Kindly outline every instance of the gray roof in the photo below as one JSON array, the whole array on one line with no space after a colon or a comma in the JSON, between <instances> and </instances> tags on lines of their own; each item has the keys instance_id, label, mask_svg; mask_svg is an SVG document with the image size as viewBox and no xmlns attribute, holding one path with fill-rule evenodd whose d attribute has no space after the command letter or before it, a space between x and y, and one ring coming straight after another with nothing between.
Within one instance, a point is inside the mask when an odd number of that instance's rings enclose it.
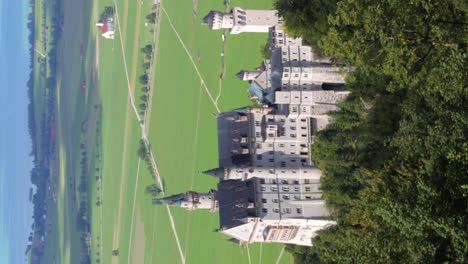
<instances>
[{"instance_id":1,"label":"gray roof","mask_svg":"<svg viewBox=\"0 0 468 264\"><path fill-rule=\"evenodd\" d=\"M216 197L219 203L220 227L228 229L245 223L245 219L249 216L255 216L255 208L248 208L249 203L254 203L255 196L254 185L252 181L227 180L225 181L221 181L218 185L218 190Z\"/></svg>"},{"instance_id":2,"label":"gray roof","mask_svg":"<svg viewBox=\"0 0 468 264\"><path fill-rule=\"evenodd\" d=\"M250 155L236 154L231 153L234 150L238 150L240 154L243 148L249 148L248 143L234 143L232 139L237 139L241 137L249 137L249 121L235 122L240 116L245 115L245 109L239 109L228 112L218 114L217 122L218 124L218 141L219 163L219 167L226 167L243 164L246 165L250 164Z\"/></svg>"}]
</instances>

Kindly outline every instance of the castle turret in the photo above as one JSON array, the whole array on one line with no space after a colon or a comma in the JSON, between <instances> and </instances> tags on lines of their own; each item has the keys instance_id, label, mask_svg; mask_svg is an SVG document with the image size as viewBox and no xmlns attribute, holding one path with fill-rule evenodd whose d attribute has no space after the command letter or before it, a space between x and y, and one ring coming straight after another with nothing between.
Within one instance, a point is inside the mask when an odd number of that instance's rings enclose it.
<instances>
[{"instance_id":1,"label":"castle turret","mask_svg":"<svg viewBox=\"0 0 468 264\"><path fill-rule=\"evenodd\" d=\"M207 16L206 15L203 19L203 24L206 24L210 29L215 30L224 29L228 29L232 28L234 24L233 15L229 13L223 13L216 11L210 11Z\"/></svg>"},{"instance_id":2,"label":"castle turret","mask_svg":"<svg viewBox=\"0 0 468 264\"><path fill-rule=\"evenodd\" d=\"M205 209L209 209L210 212L216 212L218 209L218 203L216 199L216 190L211 190L207 193L200 193L192 191L187 191L189 192L174 195L159 199L153 199L153 204L162 204L164 203L172 206L176 206L188 210Z\"/></svg>"}]
</instances>

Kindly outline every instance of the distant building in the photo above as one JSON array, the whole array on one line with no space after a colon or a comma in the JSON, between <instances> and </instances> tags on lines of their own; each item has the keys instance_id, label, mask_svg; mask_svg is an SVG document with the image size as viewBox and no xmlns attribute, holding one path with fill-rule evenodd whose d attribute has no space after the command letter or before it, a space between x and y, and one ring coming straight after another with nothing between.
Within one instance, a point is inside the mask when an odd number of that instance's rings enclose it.
<instances>
[{"instance_id":1,"label":"distant building","mask_svg":"<svg viewBox=\"0 0 468 264\"><path fill-rule=\"evenodd\" d=\"M244 10L235 6L230 14L212 11L203 19L210 29L230 28L233 35L243 32L270 32L269 44L270 58L263 61L257 71L241 71L236 75L242 80L250 82L250 95L264 106L258 107L247 107L217 114L219 167L203 172L219 178L218 188L207 193L188 192L161 199L155 199L153 203L165 203L190 210L199 209L207 209L212 212L219 211L220 217L220 227L217 231L232 237L234 241L241 243L266 242L277 242L311 246L313 237L322 229L336 223L331 221L320 188L321 171L313 165L311 149L316 132L326 127L331 120L327 112L339 109L337 103L345 99L349 92L345 90L343 85L346 71L351 70L334 66L327 58L321 59L315 57L310 47L303 45L301 39L288 37L281 28L281 21L275 10Z\"/></svg>"},{"instance_id":2,"label":"distant building","mask_svg":"<svg viewBox=\"0 0 468 264\"><path fill-rule=\"evenodd\" d=\"M114 26L113 19L111 18L107 18L102 22L96 23L96 26L101 28L101 35L106 38L110 39L114 39L115 28Z\"/></svg>"}]
</instances>

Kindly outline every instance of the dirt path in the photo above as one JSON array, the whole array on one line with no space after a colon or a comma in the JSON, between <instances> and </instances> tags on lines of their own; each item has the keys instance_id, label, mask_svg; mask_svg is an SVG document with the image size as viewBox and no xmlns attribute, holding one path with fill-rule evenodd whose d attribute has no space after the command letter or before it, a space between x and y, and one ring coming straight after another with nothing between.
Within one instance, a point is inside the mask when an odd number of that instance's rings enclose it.
<instances>
[{"instance_id":1,"label":"dirt path","mask_svg":"<svg viewBox=\"0 0 468 264\"><path fill-rule=\"evenodd\" d=\"M141 159L139 157L138 161L136 177L136 182L134 190L134 195L133 200L132 211L131 216L132 214L132 218L130 226L130 236L129 234L130 242L128 248L128 262L126 263L131 263L130 261L132 250L132 245L133 231L133 227L135 216L136 200L138 185L138 183L140 172ZM139 215L139 212L136 213Z\"/></svg>"},{"instance_id":2,"label":"dirt path","mask_svg":"<svg viewBox=\"0 0 468 264\"><path fill-rule=\"evenodd\" d=\"M114 230L112 244L112 249L118 249L120 240L123 205L125 190L127 186L127 179L128 181L127 172L127 168L128 160L127 162L128 152L128 146L129 132L131 124L131 112L128 102L126 108L127 108L125 120L125 126L123 147L122 156L123 157L120 178L119 201L117 209L118 214L117 215L113 230ZM112 263L119 263L119 258L112 258Z\"/></svg>"},{"instance_id":3,"label":"dirt path","mask_svg":"<svg viewBox=\"0 0 468 264\"><path fill-rule=\"evenodd\" d=\"M116 224L114 226L114 230L112 246L113 249L119 248L122 225L123 204L125 193L125 189L127 186L128 177L126 169L127 169L127 157L129 156L128 149L128 142L131 124L131 109L133 108L138 119L139 119L138 113L135 108L133 97L135 86L135 78L133 78L130 83L125 57L125 49L123 43L123 36L120 29L120 22L118 14L117 4L114 0L116 9L116 23L120 33L120 39L127 78L130 99L127 103L127 108L125 121L124 142L123 156L121 172L120 183L118 211ZM137 76L136 75L138 52L139 25L134 32L134 40L132 54L133 56L131 72L133 77ZM136 21L140 21L141 11L141 4L137 6ZM119 263L119 258L112 258L112 264Z\"/></svg>"},{"instance_id":4,"label":"dirt path","mask_svg":"<svg viewBox=\"0 0 468 264\"><path fill-rule=\"evenodd\" d=\"M160 8L158 7L155 12L157 15L157 19L155 22L153 29L153 50L151 58L150 73L149 78L149 82L152 86L149 92L148 106L146 112L145 110L144 122L146 130L145 131L147 135L149 132L149 125L151 118L152 99L153 97L155 86L154 88L154 79L156 68L159 43L160 21L161 21L160 16Z\"/></svg>"},{"instance_id":5,"label":"dirt path","mask_svg":"<svg viewBox=\"0 0 468 264\"><path fill-rule=\"evenodd\" d=\"M99 60L100 56L99 43L100 45L99 38L99 34L96 34L95 42L95 46L94 63L93 73L97 79L98 77L99 79Z\"/></svg>"},{"instance_id":6,"label":"dirt path","mask_svg":"<svg viewBox=\"0 0 468 264\"><path fill-rule=\"evenodd\" d=\"M283 254L285 250L285 246L283 246L276 261L276 264L279 264L283 255Z\"/></svg>"},{"instance_id":7,"label":"dirt path","mask_svg":"<svg viewBox=\"0 0 468 264\"><path fill-rule=\"evenodd\" d=\"M134 243L130 243L128 244L133 245L131 251L129 251L129 255L127 263L139 263L143 264L144 263L145 255L145 250L146 242L144 228L144 224L142 223L139 211L139 207L136 211L137 213L135 217L136 218L135 229L135 238L133 239ZM133 252L133 254L130 254L130 252ZM131 238L130 242L133 240ZM132 255L132 257L129 256Z\"/></svg>"},{"instance_id":8,"label":"dirt path","mask_svg":"<svg viewBox=\"0 0 468 264\"><path fill-rule=\"evenodd\" d=\"M195 130L194 137L193 155L191 169L192 169L191 182L189 189L192 190L194 185L195 177L198 173L195 169L198 155L196 155L195 150L197 149L198 145L199 126L200 116L200 109L202 96L202 85L200 84L198 100L197 105L197 113ZM184 253L187 255L187 249L189 248L188 241L189 243L190 231L191 231L189 227L190 227L191 223L192 223L193 211L189 211L188 214L187 219L186 230L186 238L184 243L185 249Z\"/></svg>"}]
</instances>

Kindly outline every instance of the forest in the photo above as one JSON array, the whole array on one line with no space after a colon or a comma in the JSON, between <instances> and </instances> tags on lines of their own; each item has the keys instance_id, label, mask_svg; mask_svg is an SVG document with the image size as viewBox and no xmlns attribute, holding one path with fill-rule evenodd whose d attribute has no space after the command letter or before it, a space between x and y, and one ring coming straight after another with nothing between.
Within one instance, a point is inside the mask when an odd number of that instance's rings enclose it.
<instances>
[{"instance_id":1,"label":"forest","mask_svg":"<svg viewBox=\"0 0 468 264\"><path fill-rule=\"evenodd\" d=\"M313 240L313 247L287 246L298 263L468 263L468 141L467 34L468 26L466 2L461 0L442 1L416 0L411 1L389 0L277 0L275 5L284 20L286 31L289 35L302 38L313 47L314 53L330 56L338 63L356 67L355 71L347 76L346 87L353 93L341 105L341 110L333 113L334 123L317 134L313 147L313 161L322 171L322 191L331 214L337 224L320 232Z\"/></svg>"},{"instance_id":2,"label":"forest","mask_svg":"<svg viewBox=\"0 0 468 264\"><path fill-rule=\"evenodd\" d=\"M50 46L46 59L36 62L34 60L35 45L36 39L40 38L42 32L35 32L35 25L36 18L35 8L36 2L30 0L31 13L28 14L28 20L27 25L29 32L28 40L30 44L30 76L27 83L29 103L28 108L28 126L32 144L32 149L30 154L34 162L34 166L31 171L31 182L35 187L35 191L32 196L33 210L33 218L34 222L31 227L31 231L27 248L25 253L31 252L31 263L42 263L41 259L44 253L44 239L51 227L47 223L47 204L48 190L50 186L50 162L55 153L56 145L54 134L55 110L56 68L57 70L57 44L61 34L61 6L59 1L51 1L52 21L50 32L51 39L47 42ZM36 117L35 113L38 102L34 100L34 90L40 91L43 95L41 97L45 106L44 110L39 115L39 127L36 126ZM42 67L41 74L41 78L45 78L45 87L35 87L34 74L35 67ZM46 64L51 72L47 75ZM46 25L40 25L44 28Z\"/></svg>"}]
</instances>

